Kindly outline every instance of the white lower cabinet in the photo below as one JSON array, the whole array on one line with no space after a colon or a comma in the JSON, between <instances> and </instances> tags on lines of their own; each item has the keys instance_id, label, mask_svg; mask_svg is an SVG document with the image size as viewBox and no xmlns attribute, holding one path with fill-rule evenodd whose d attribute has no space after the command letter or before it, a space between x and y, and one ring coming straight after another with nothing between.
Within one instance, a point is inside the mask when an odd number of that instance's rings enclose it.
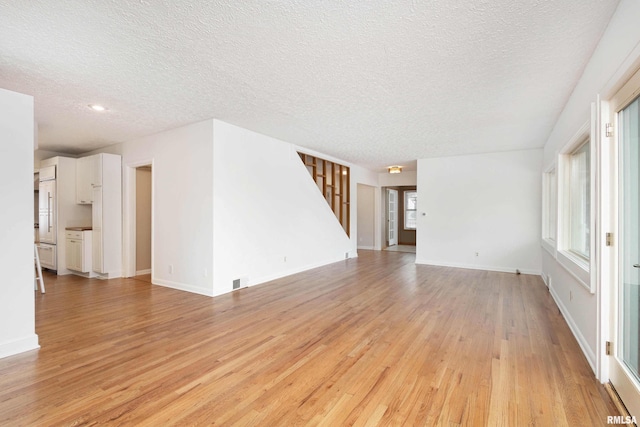
<instances>
[{"instance_id":1,"label":"white lower cabinet","mask_svg":"<svg viewBox=\"0 0 640 427\"><path fill-rule=\"evenodd\" d=\"M57 270L56 245L40 243L38 246L38 254L41 266L52 270Z\"/></svg>"},{"instance_id":2,"label":"white lower cabinet","mask_svg":"<svg viewBox=\"0 0 640 427\"><path fill-rule=\"evenodd\" d=\"M84 273L88 273L91 271L92 265L91 261L92 239L91 231L87 230L82 231L68 230L66 232L66 245L65 249L66 253L66 268L73 271Z\"/></svg>"}]
</instances>

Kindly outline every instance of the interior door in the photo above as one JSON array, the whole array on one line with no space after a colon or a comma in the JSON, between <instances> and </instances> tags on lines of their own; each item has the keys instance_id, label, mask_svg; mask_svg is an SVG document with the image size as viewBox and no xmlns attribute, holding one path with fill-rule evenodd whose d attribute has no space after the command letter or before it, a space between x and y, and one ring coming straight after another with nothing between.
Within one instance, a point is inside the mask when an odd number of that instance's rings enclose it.
<instances>
[{"instance_id":1,"label":"interior door","mask_svg":"<svg viewBox=\"0 0 640 427\"><path fill-rule=\"evenodd\" d=\"M388 212L387 210L388 232L388 246L392 246L397 245L398 223L398 191L391 189L387 189L387 204Z\"/></svg>"},{"instance_id":2,"label":"interior door","mask_svg":"<svg viewBox=\"0 0 640 427\"><path fill-rule=\"evenodd\" d=\"M640 119L640 98L637 97L630 102L623 103L614 108L618 153L618 257L617 278L614 282L612 297L612 334L614 351L610 361L610 381L632 416L640 418L640 362L639 357L640 311L640 143L639 139Z\"/></svg>"}]
</instances>

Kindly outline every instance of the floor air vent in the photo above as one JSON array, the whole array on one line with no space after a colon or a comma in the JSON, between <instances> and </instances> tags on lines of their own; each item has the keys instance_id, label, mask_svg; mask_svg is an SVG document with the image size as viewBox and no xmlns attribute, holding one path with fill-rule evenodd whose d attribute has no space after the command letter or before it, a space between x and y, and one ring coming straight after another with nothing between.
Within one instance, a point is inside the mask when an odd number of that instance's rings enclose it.
<instances>
[{"instance_id":1,"label":"floor air vent","mask_svg":"<svg viewBox=\"0 0 640 427\"><path fill-rule=\"evenodd\" d=\"M234 279L233 282L233 287L232 289L234 290L246 287L248 286L248 277L241 277L237 279Z\"/></svg>"}]
</instances>

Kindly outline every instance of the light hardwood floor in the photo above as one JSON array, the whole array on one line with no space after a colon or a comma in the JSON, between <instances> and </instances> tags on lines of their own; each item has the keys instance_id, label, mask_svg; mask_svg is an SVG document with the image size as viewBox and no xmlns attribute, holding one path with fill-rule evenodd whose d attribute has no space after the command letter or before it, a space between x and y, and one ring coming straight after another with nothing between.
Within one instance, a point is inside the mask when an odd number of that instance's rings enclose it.
<instances>
[{"instance_id":1,"label":"light hardwood floor","mask_svg":"<svg viewBox=\"0 0 640 427\"><path fill-rule=\"evenodd\" d=\"M46 277L47 294L36 293L36 327L42 349L0 360L0 425L209 425L344 425L587 426L606 425L606 415L619 415L606 393L597 381L541 279L535 276L414 265L415 254L360 251L360 257L214 298L163 288L136 279L88 280L72 276Z\"/></svg>"}]
</instances>

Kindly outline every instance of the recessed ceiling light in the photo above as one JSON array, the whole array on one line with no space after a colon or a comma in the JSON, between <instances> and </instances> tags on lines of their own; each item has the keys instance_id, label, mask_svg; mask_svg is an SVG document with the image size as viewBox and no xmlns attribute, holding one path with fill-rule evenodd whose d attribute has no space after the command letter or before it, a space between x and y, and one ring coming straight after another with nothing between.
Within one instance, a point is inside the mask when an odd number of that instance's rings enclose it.
<instances>
[{"instance_id":1,"label":"recessed ceiling light","mask_svg":"<svg viewBox=\"0 0 640 427\"><path fill-rule=\"evenodd\" d=\"M101 112L107 110L107 108L101 105L97 104L89 104L88 107L95 111Z\"/></svg>"}]
</instances>

